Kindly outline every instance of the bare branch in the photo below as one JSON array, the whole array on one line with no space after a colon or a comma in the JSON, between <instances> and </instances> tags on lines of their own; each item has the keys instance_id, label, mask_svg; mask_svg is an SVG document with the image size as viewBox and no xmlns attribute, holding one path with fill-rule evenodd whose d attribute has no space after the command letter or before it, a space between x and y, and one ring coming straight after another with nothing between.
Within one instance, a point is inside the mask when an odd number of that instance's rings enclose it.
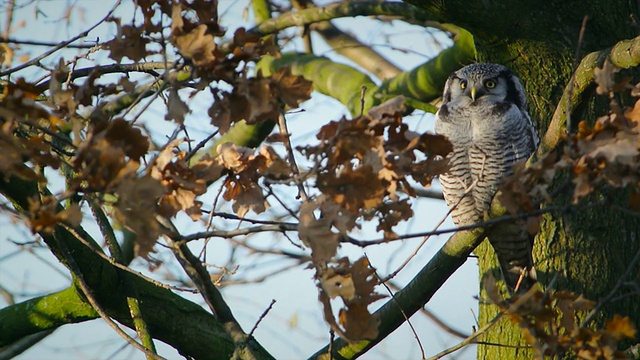
<instances>
[{"instance_id":1,"label":"bare branch","mask_svg":"<svg viewBox=\"0 0 640 360\"><path fill-rule=\"evenodd\" d=\"M468 345L475 342L478 337L486 332L498 322L502 317L504 313L501 312L489 322L483 326L463 341L458 344L443 351L432 357L428 358L428 360L436 360L441 358L463 348Z\"/></svg>"},{"instance_id":2,"label":"bare branch","mask_svg":"<svg viewBox=\"0 0 640 360\"><path fill-rule=\"evenodd\" d=\"M230 230L217 230L200 232L189 235L179 236L174 240L178 241L191 241L205 238L214 237L229 238L237 236L263 232L274 232L297 231L297 225L290 223L282 223L278 225L264 225L251 227L242 229Z\"/></svg>"},{"instance_id":3,"label":"bare branch","mask_svg":"<svg viewBox=\"0 0 640 360\"><path fill-rule=\"evenodd\" d=\"M266 316L276 302L276 300L272 299L269 305L260 316L249 333L248 336L250 338L252 337L255 331L258 327L260 323Z\"/></svg>"},{"instance_id":4,"label":"bare branch","mask_svg":"<svg viewBox=\"0 0 640 360\"><path fill-rule=\"evenodd\" d=\"M87 30L67 40L62 42L44 53L22 64L15 67L2 72L0 72L0 77L3 76L8 75L21 70L39 63L43 59L72 43L76 41L81 38L86 37L93 30L108 19L114 12L121 2L121 0L118 0L107 14L99 21Z\"/></svg>"},{"instance_id":5,"label":"bare branch","mask_svg":"<svg viewBox=\"0 0 640 360\"><path fill-rule=\"evenodd\" d=\"M32 45L37 46L52 47L60 45L60 43L49 42L30 40L22 40L6 37L2 36L4 37L0 37L0 43L9 43L21 45ZM64 48L88 49L95 47L98 43L90 45L67 44Z\"/></svg>"},{"instance_id":6,"label":"bare branch","mask_svg":"<svg viewBox=\"0 0 640 360\"><path fill-rule=\"evenodd\" d=\"M432 188L416 188L414 187L413 189L417 196L427 198L440 200L444 200L443 194L441 191L437 191Z\"/></svg>"}]
</instances>

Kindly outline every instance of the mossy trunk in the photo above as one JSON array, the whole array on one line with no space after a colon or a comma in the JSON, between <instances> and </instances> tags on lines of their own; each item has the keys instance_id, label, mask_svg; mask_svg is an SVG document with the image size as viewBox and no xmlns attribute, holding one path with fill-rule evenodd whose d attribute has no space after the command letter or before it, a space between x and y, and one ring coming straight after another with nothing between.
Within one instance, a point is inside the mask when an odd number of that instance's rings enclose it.
<instances>
[{"instance_id":1,"label":"mossy trunk","mask_svg":"<svg viewBox=\"0 0 640 360\"><path fill-rule=\"evenodd\" d=\"M542 135L547 128L576 62L576 49L580 49L580 57L594 51L605 50L619 41L637 36L638 3L634 1L567 1L559 2L499 0L491 1L409 1L437 14L443 21L452 22L469 30L475 37L479 61L501 63L512 69L521 79L528 93L530 113ZM640 247L640 217L623 210L628 203L622 190L607 194L608 207L587 207L569 213L544 216L534 249L534 259L539 280L544 286L557 276L555 288L573 291L597 302L610 293ZM532 359L533 354L522 338L520 329L508 320L503 319L480 339L482 343L478 348L478 359ZM640 325L640 303L635 296L622 296L619 300L605 305L592 324L599 327L616 313L629 316L636 325ZM495 256L486 240L476 251L481 279L488 272L499 273ZM576 120L586 119L591 120L607 111L605 101L590 101ZM481 291L479 318L480 325L487 324L497 313L497 307L488 303L486 295ZM569 204L570 198L566 191L553 201L557 204ZM588 16L582 43L577 44L585 15ZM592 194L591 202L599 201L605 194ZM636 269L632 278L638 278Z\"/></svg>"}]
</instances>

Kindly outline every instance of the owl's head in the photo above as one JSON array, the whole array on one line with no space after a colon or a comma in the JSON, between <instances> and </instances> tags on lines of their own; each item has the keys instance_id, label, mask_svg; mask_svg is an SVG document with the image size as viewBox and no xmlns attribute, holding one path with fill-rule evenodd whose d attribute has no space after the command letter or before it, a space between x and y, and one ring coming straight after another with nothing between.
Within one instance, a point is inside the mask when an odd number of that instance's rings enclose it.
<instances>
[{"instance_id":1,"label":"owl's head","mask_svg":"<svg viewBox=\"0 0 640 360\"><path fill-rule=\"evenodd\" d=\"M524 110L526 107L526 96L523 87L518 79L510 70L503 66L498 64L476 63L462 68L455 72L448 78L443 95L443 105L453 101L463 101L473 103L482 101L499 102L508 102L513 103L520 108Z\"/></svg>"}]
</instances>

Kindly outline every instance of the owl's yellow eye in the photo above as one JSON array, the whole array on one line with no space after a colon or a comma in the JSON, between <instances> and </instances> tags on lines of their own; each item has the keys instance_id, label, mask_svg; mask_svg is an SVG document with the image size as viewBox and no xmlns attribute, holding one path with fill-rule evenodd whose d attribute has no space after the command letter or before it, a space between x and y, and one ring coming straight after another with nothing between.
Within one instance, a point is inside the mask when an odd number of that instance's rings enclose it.
<instances>
[{"instance_id":1,"label":"owl's yellow eye","mask_svg":"<svg viewBox=\"0 0 640 360\"><path fill-rule=\"evenodd\" d=\"M460 84L460 89L464 90L464 88L465 90L467 86L467 82L465 81L461 81Z\"/></svg>"},{"instance_id":2,"label":"owl's yellow eye","mask_svg":"<svg viewBox=\"0 0 640 360\"><path fill-rule=\"evenodd\" d=\"M497 84L496 83L494 80L487 80L484 85L487 89L491 89L495 88Z\"/></svg>"}]
</instances>

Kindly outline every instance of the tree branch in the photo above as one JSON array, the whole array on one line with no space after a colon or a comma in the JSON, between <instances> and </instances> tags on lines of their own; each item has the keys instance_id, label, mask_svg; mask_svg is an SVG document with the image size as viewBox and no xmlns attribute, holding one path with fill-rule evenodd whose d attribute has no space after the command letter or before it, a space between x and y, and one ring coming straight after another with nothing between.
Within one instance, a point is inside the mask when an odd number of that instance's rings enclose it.
<instances>
[{"instance_id":1,"label":"tree branch","mask_svg":"<svg viewBox=\"0 0 640 360\"><path fill-rule=\"evenodd\" d=\"M129 327L134 329L126 297L137 296L151 335L171 345L183 354L196 358L213 358L228 359L233 355L235 348L234 340L229 337L223 324L212 316L200 306L189 301L132 273L120 269L98 255L95 250L78 241L75 234L60 226L55 229L58 242L46 234L40 234L55 256L65 263L58 241L63 242L72 256L85 281L108 316ZM9 344L27 335L48 329L55 328L66 323L78 322L96 318L97 314L73 287L62 292L66 297L63 302L59 293L33 299L0 309L0 347ZM0 174L0 192L11 201L20 212L27 211L29 198L36 196L38 189L34 183L14 177L7 179ZM257 343L251 342L257 358L272 358L269 354ZM73 231L91 243L96 243L79 227ZM174 332L176 328L183 329L178 333ZM136 294L131 293L132 288L136 289ZM34 317L34 306L37 311Z\"/></svg>"},{"instance_id":2,"label":"tree branch","mask_svg":"<svg viewBox=\"0 0 640 360\"><path fill-rule=\"evenodd\" d=\"M568 105L571 104L570 108L571 112L585 103L591 96L590 90L593 90L594 70L603 65L605 60L609 61L618 68L627 69L640 65L640 36L633 39L620 41L614 46L608 49L591 53L584 57L576 70L574 83L566 86L560 101L557 106L548 129L543 138L537 153L539 157L557 147L566 131Z\"/></svg>"},{"instance_id":3,"label":"tree branch","mask_svg":"<svg viewBox=\"0 0 640 360\"><path fill-rule=\"evenodd\" d=\"M49 42L30 40L22 40L6 37L0 37L0 43L9 43L23 45L31 45L49 47L59 46L60 43ZM88 49L95 47L97 43L93 45L82 45L68 44L64 46L65 48Z\"/></svg>"},{"instance_id":4,"label":"tree branch","mask_svg":"<svg viewBox=\"0 0 640 360\"><path fill-rule=\"evenodd\" d=\"M261 36L271 34L290 27L308 25L319 22L343 17L368 16L382 15L422 23L438 20L431 13L419 8L405 3L395 2L362 1L362 2L333 3L325 7L310 8L294 12L288 12L277 18L270 19L247 31L250 33Z\"/></svg>"},{"instance_id":5,"label":"tree branch","mask_svg":"<svg viewBox=\"0 0 640 360\"><path fill-rule=\"evenodd\" d=\"M461 231L453 235L447 242L407 285L404 289L396 293L393 300L389 300L375 313L379 316L380 322L378 329L378 336L374 339L361 341L356 343L350 344L340 337L332 343L333 351L343 358L352 359L365 352L374 346L396 329L404 322L405 318L400 309L402 309L408 318L425 305L451 275L465 262L472 251L484 238L484 229L478 229L466 231ZM330 359L328 352L328 345L310 357L310 359Z\"/></svg>"},{"instance_id":6,"label":"tree branch","mask_svg":"<svg viewBox=\"0 0 640 360\"><path fill-rule=\"evenodd\" d=\"M121 2L121 0L118 0L107 14L99 21L87 30L84 31L76 36L73 37L68 40L64 41L42 54L22 64L8 70L0 72L0 77L11 74L36 64L45 58L81 38L85 37L93 30L98 26L107 20L114 12Z\"/></svg>"}]
</instances>

